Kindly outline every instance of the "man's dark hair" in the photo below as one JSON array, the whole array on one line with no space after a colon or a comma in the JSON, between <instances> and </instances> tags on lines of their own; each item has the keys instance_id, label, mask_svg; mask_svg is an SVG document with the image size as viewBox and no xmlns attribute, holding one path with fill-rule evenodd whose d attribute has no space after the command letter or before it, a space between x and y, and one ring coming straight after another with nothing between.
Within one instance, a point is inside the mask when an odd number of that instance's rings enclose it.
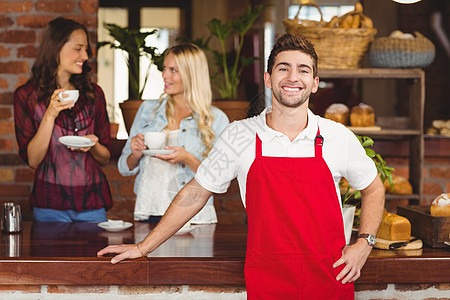
<instances>
[{"instance_id":1,"label":"man's dark hair","mask_svg":"<svg viewBox=\"0 0 450 300\"><path fill-rule=\"evenodd\" d=\"M312 44L306 38L301 35L297 34L292 34L286 33L281 36L277 39L269 57L268 61L267 72L271 75L275 60L276 56L280 53L284 51L299 51L308 55L312 58L313 62L313 76L317 78L317 69L318 57Z\"/></svg>"}]
</instances>

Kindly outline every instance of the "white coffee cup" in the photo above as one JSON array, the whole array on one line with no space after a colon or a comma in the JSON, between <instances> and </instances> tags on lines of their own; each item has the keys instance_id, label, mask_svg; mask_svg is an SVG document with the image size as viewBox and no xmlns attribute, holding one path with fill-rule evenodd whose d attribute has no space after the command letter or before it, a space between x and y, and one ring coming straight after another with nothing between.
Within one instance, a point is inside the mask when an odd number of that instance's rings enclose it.
<instances>
[{"instance_id":1,"label":"white coffee cup","mask_svg":"<svg viewBox=\"0 0 450 300\"><path fill-rule=\"evenodd\" d=\"M148 148L153 150L158 149L162 149L165 147L166 143L166 136L167 136L166 132L145 132L144 135L144 142L145 144Z\"/></svg>"},{"instance_id":2,"label":"white coffee cup","mask_svg":"<svg viewBox=\"0 0 450 300\"><path fill-rule=\"evenodd\" d=\"M63 92L61 92L58 94L60 99L60 101L68 101L73 100L75 104L79 97L79 90L67 90Z\"/></svg>"}]
</instances>

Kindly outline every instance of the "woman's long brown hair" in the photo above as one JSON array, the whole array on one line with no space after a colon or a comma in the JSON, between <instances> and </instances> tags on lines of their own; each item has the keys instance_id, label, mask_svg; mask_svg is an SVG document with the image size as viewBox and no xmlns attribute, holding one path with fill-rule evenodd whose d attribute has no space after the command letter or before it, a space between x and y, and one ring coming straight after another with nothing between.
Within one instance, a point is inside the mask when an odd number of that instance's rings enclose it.
<instances>
[{"instance_id":1,"label":"woman's long brown hair","mask_svg":"<svg viewBox=\"0 0 450 300\"><path fill-rule=\"evenodd\" d=\"M37 57L32 69L32 74L30 80L38 90L38 102L48 105L51 95L56 89L61 88L57 82L57 73L60 60L60 52L65 43L67 43L72 32L79 29L83 30L86 34L88 42L87 47L87 52L89 59L92 55L92 51L90 45L88 32L85 26L73 20L60 17L53 20L46 26L39 49ZM79 90L81 94L85 95L88 101L94 103L94 89L88 75L91 69L85 61L81 74L72 74L69 80L74 87Z\"/></svg>"}]
</instances>

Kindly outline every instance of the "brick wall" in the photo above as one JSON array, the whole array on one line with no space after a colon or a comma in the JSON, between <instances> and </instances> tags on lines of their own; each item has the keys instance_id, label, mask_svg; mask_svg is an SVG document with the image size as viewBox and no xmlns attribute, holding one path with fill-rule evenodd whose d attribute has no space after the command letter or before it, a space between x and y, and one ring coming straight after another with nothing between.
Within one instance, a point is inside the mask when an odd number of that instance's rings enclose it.
<instances>
[{"instance_id":1,"label":"brick wall","mask_svg":"<svg viewBox=\"0 0 450 300\"><path fill-rule=\"evenodd\" d=\"M444 192L449 193L450 191L450 153L445 156L433 157L426 157L425 159L423 171L424 180L422 188L423 188L423 195L420 205L429 205L437 196ZM394 173L407 178L409 173L408 164L408 158L403 156L385 156L382 157L386 160L388 166L395 168ZM386 202L386 208L390 211L395 212L397 206L408 205L408 199L400 199L398 200L391 200Z\"/></svg>"},{"instance_id":2,"label":"brick wall","mask_svg":"<svg viewBox=\"0 0 450 300\"><path fill-rule=\"evenodd\" d=\"M0 285L0 298L4 297L10 300L29 299L57 299L61 300L82 299L95 299L99 300L104 299L129 299L132 297L139 299L167 300L174 299L214 299L243 300L247 299L247 294L244 286L196 286L192 285L152 286L83 286L75 285L71 286L53 285L44 286L34 285ZM402 299L448 299L449 285L444 283L426 284L361 284L355 283L355 299L383 299L387 300Z\"/></svg>"},{"instance_id":3,"label":"brick wall","mask_svg":"<svg viewBox=\"0 0 450 300\"><path fill-rule=\"evenodd\" d=\"M31 190L33 178L33 171L22 162L17 153L18 148L15 139L13 117L13 93L16 88L27 81L42 35L44 26L51 20L59 16L63 16L74 19L85 25L89 30L91 42L96 43L98 0L55 0L51 1L39 0L11 0L7 1L0 1L0 196L1 202L16 201L21 204L25 219L29 219L31 215L28 203L28 196ZM91 65L95 67L97 62L91 61Z\"/></svg>"}]
</instances>

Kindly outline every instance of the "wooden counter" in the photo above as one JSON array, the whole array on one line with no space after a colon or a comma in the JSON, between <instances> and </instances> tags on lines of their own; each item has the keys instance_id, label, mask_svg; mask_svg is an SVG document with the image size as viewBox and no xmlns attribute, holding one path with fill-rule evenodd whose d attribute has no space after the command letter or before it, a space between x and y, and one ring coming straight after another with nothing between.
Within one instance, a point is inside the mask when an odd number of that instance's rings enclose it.
<instances>
[{"instance_id":1,"label":"wooden counter","mask_svg":"<svg viewBox=\"0 0 450 300\"><path fill-rule=\"evenodd\" d=\"M246 225L198 225L191 233L172 237L146 259L142 258L111 265L108 257L96 257L97 251L109 244L134 243L141 240L151 229L151 225L139 223L127 230L115 233L105 232L94 224L80 223L76 224L56 223L33 223L25 222L23 232L18 234L2 234L2 250L0 260L0 285L165 285L244 285L243 273L246 243ZM450 247L442 249L425 248L420 250L394 252L390 251L374 250L368 260L357 283L450 283Z\"/></svg>"}]
</instances>

